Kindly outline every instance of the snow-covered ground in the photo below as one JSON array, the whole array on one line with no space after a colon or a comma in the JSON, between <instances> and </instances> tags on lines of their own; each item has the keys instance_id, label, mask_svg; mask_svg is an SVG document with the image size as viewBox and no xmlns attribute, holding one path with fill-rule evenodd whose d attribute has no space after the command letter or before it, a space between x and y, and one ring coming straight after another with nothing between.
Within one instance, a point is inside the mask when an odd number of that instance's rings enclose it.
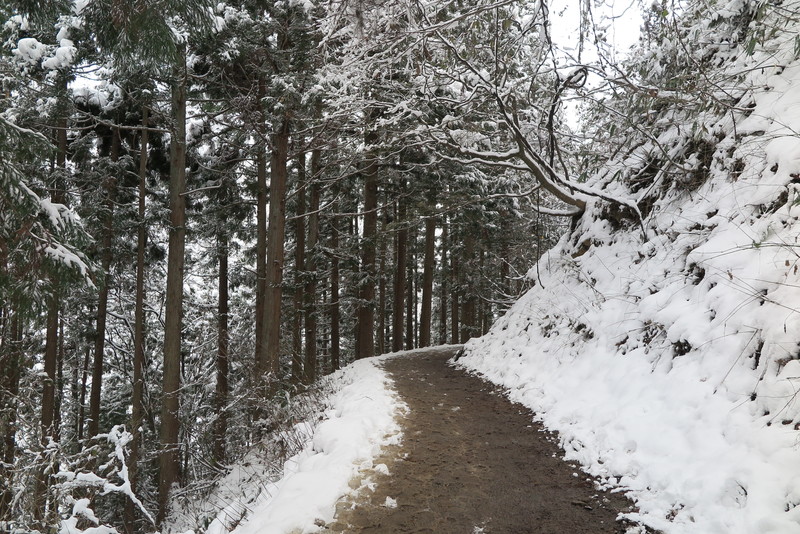
<instances>
[{"instance_id":1,"label":"snow-covered ground","mask_svg":"<svg viewBox=\"0 0 800 534\"><path fill-rule=\"evenodd\" d=\"M252 467L245 461L229 475L230 495L243 494L243 499L232 499L206 530L206 534L229 534L232 519L244 518L233 531L237 534L275 534L317 532L321 525L333 521L336 501L353 491L348 483L358 475L367 477L372 470L382 471L386 466L373 465L373 460L384 446L400 442L401 434L396 417L407 409L393 391L390 380L379 365L382 360L403 353L397 353L358 361L333 374L331 389L335 392L327 403L331 407L321 416L325 419L313 429L307 422L300 423L307 438L304 449L286 462L282 479L258 487L258 496L254 503L249 502L252 488L241 488L242 471Z\"/></svg>"}]
</instances>

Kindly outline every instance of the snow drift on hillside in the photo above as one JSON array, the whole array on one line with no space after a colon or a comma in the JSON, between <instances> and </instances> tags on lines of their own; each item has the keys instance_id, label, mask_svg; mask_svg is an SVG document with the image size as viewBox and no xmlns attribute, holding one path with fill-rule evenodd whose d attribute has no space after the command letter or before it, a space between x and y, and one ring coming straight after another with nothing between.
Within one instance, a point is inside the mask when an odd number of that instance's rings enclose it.
<instances>
[{"instance_id":1,"label":"snow drift on hillside","mask_svg":"<svg viewBox=\"0 0 800 534\"><path fill-rule=\"evenodd\" d=\"M336 501L351 491L349 481L360 472L384 468L372 465L373 458L377 456L383 446L399 442L401 435L395 416L406 409L390 386L391 381L379 366L380 361L391 355L357 361L332 375L332 388L335 392L329 400L330 407L321 417L323 421L314 428L311 421L300 422L307 439L304 449L285 463L283 477L264 486L258 481L248 483L249 487L242 487L243 481L248 479L247 472L258 469L250 464L259 460L251 457L231 472L227 482L222 482L231 500L204 532L208 534L228 534L232 529L237 534L282 534L290 532L317 532L321 526L333 520ZM254 503L251 496L254 489L258 495ZM231 496L244 496L238 500Z\"/></svg>"},{"instance_id":2,"label":"snow drift on hillside","mask_svg":"<svg viewBox=\"0 0 800 534\"><path fill-rule=\"evenodd\" d=\"M672 157L704 171L700 183L670 186L665 173L653 177L653 188L662 187L645 222L647 238L636 224L621 228L596 206L528 275L538 282L484 337L471 341L459 363L508 388L511 399L531 407L548 427L559 432L567 457L634 499L640 510L629 517L668 534L787 534L800 532L800 347L800 205L800 135L795 129L800 123L800 63L795 58L794 33L777 32L769 57L743 54L725 64L742 72L761 64L747 74L735 113L693 117L707 132L707 148L714 153L700 165L687 148L688 117L673 114L656 142L673 150ZM642 166L654 144L648 140L608 166L610 170Z\"/></svg>"}]
</instances>

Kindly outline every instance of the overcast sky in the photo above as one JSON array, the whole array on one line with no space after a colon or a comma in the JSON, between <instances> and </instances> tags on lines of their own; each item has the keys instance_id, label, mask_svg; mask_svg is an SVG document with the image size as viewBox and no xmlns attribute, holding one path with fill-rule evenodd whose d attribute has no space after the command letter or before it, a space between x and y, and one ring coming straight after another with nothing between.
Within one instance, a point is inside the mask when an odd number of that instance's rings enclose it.
<instances>
[{"instance_id":1,"label":"overcast sky","mask_svg":"<svg viewBox=\"0 0 800 534\"><path fill-rule=\"evenodd\" d=\"M623 59L630 47L638 41L641 18L638 0L582 0L591 2L595 22L597 30L606 32L606 39L612 46L614 58L618 60ZM572 51L577 56L580 31L579 2L575 0L552 0L551 9L553 32L553 38L560 48ZM593 44L588 44L584 48L582 60L587 63L596 57L593 53Z\"/></svg>"}]
</instances>

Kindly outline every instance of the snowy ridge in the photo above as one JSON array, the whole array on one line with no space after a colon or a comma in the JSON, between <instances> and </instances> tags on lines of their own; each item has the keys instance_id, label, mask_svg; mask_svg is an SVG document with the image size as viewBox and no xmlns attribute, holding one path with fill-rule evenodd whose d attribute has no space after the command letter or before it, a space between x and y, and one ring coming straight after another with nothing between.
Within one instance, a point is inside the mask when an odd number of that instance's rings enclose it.
<instances>
[{"instance_id":1,"label":"snowy ridge","mask_svg":"<svg viewBox=\"0 0 800 534\"><path fill-rule=\"evenodd\" d=\"M233 532L240 534L274 534L315 532L333 520L336 501L352 491L348 483L360 471L374 468L372 461L380 452L382 447L399 442L401 438L400 428L394 417L406 409L391 388L391 382L378 363L391 355L359 360L332 375L335 392L330 400L331 408L323 414L325 420L313 429L306 422L308 439L304 449L285 463L283 477L266 485L254 505L234 501L221 511L207 529L206 534L226 534L230 531L231 519L241 518L244 511L248 511L246 519ZM247 489L239 488L238 493L248 493ZM242 478L235 474L234 479Z\"/></svg>"},{"instance_id":2,"label":"snowy ridge","mask_svg":"<svg viewBox=\"0 0 800 534\"><path fill-rule=\"evenodd\" d=\"M791 127L800 123L800 65L791 46L775 42L769 57L741 55L731 66L743 71L759 61L770 66L751 70L735 112L699 117L672 116L656 141L674 151L668 155L692 170L703 168L684 143L692 118L705 130L710 154L700 181L679 187L668 184L666 171L653 177L653 187L641 195L660 189L645 220L647 238L636 225L621 225L596 208L528 273L538 283L483 337L470 342L458 363L509 389L509 397L530 407L549 429L558 431L568 459L579 461L586 471L627 493L641 510L626 516L668 534L788 534L800 531L800 344L800 256L797 252L800 229L800 135ZM642 168L654 143L647 143L608 165L608 169ZM775 39L795 39L780 32Z\"/></svg>"}]
</instances>

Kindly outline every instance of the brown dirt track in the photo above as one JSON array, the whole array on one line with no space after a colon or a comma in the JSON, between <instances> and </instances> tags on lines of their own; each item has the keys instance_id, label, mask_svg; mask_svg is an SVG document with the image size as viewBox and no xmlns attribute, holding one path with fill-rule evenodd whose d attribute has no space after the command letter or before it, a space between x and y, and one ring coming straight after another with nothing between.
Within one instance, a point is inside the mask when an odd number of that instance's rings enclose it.
<instances>
[{"instance_id":1,"label":"brown dirt track","mask_svg":"<svg viewBox=\"0 0 800 534\"><path fill-rule=\"evenodd\" d=\"M555 436L533 421L533 414L520 405L511 403L492 385L447 364L456 349L445 348L385 360L385 367L394 381L396 390L411 410L402 420L403 443L389 449L375 463L386 463L390 475L368 474L367 484L353 497L338 504L336 522L327 526L326 532L380 533L493 534L618 534L626 532L626 526L616 521L617 512L631 509L631 503L621 495L599 492L583 472L563 460ZM387 496L396 501L396 506L387 505ZM355 488L366 481L353 481Z\"/></svg>"}]
</instances>

